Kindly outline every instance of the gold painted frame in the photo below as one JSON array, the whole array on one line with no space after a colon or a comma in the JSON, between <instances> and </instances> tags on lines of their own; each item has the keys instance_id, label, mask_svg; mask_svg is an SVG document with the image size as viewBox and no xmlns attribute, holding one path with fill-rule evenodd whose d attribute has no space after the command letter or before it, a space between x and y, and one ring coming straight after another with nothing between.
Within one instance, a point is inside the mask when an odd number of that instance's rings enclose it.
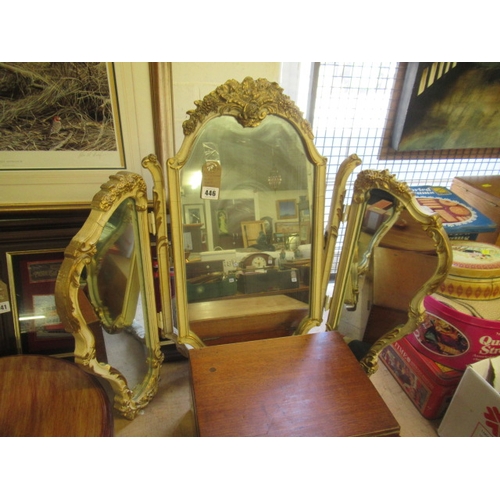
<instances>
[{"instance_id":1,"label":"gold painted frame","mask_svg":"<svg viewBox=\"0 0 500 500\"><path fill-rule=\"evenodd\" d=\"M452 263L452 253L448 237L437 214L428 214L422 210L413 193L406 183L400 182L386 170L382 171L366 170L359 173L354 185L354 192L348 218L344 242L340 257L337 278L327 318L327 328L332 330L338 327L341 312L346 299L356 301L356 289L357 277L366 270L366 262L370 255L358 262L357 247L363 219L371 190L378 189L389 193L395 198L395 210L393 216L385 222L368 249L369 255L404 208L417 221L434 242L437 259L437 266L434 274L421 286L408 305L408 322L389 331L376 341L361 362L363 369L371 376L377 369L379 352L385 347L412 332L423 319L425 312L423 304L425 296L434 293L447 275Z\"/></svg>"},{"instance_id":2,"label":"gold painted frame","mask_svg":"<svg viewBox=\"0 0 500 500\"><path fill-rule=\"evenodd\" d=\"M90 216L65 250L65 257L58 276L55 289L57 311L66 329L72 333L75 339L75 360L83 369L108 381L115 394L115 408L128 419L133 419L139 410L148 404L157 391L160 370L164 355L160 351L153 280L153 273L149 243L150 239L147 211L148 204L146 186L142 176L129 172L120 172L110 177L109 181L101 186L101 190L93 197ZM97 244L106 224L118 206L128 198L132 198L137 212L138 229L137 242L142 270L138 278L144 280L141 287L142 299L145 308L153 313L146 315L145 342L147 353L148 370L144 380L133 389L128 387L126 378L115 368L106 363L99 361L96 357L96 342L93 334L86 322L80 308L78 297L81 288L81 277L85 267L89 268L97 251Z\"/></svg>"},{"instance_id":3,"label":"gold painted frame","mask_svg":"<svg viewBox=\"0 0 500 500\"><path fill-rule=\"evenodd\" d=\"M241 83L230 79L196 103L196 109L187 112L190 118L183 123L184 139L176 155L167 161L167 169L172 236L172 249L175 272L175 286L178 321L178 344L197 348L203 347L204 343L189 327L185 262L182 228L183 215L182 211L180 170L188 160L198 134L205 123L217 117L224 116L233 116L242 127L257 127L269 115L274 115L283 119L293 126L300 138L306 154L314 169L314 179L312 191L312 219L311 223L312 257L309 315L304 318L294 333L303 334L322 323L322 313L323 297L321 293L321 278L323 271L323 223L326 177L326 158L319 154L313 142L314 137L309 122L303 118L302 114L293 101L283 93L283 89L276 83L272 83L265 79L255 79L247 77Z\"/></svg>"}]
</instances>

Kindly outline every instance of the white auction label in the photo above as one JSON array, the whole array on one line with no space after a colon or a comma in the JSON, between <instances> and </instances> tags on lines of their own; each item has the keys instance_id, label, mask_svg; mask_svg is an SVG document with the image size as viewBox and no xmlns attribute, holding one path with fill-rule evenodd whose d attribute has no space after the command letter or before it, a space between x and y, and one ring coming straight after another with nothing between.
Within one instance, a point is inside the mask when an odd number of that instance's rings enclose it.
<instances>
[{"instance_id":1,"label":"white auction label","mask_svg":"<svg viewBox=\"0 0 500 500\"><path fill-rule=\"evenodd\" d=\"M8 301L4 301L6 302L0 302L0 314L10 312L10 302Z\"/></svg>"},{"instance_id":2,"label":"white auction label","mask_svg":"<svg viewBox=\"0 0 500 500\"><path fill-rule=\"evenodd\" d=\"M218 200L219 198L219 188L215 187L207 187L203 186L201 190L201 198L203 199L214 200Z\"/></svg>"}]
</instances>

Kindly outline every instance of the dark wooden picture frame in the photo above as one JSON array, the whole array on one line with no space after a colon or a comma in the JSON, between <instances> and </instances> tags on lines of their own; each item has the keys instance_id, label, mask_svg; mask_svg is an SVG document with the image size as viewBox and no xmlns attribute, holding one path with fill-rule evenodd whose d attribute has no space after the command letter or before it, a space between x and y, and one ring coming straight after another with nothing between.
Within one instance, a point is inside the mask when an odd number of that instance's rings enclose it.
<instances>
[{"instance_id":1,"label":"dark wooden picture frame","mask_svg":"<svg viewBox=\"0 0 500 500\"><path fill-rule=\"evenodd\" d=\"M55 284L59 268L64 258L64 252L56 250L44 250L29 252L8 252L9 266L9 283L11 291L11 301L15 315L15 331L23 352L27 354L72 352L74 348L74 339L71 333L66 332L57 314L55 303Z\"/></svg>"},{"instance_id":2,"label":"dark wooden picture frame","mask_svg":"<svg viewBox=\"0 0 500 500\"><path fill-rule=\"evenodd\" d=\"M407 63L392 130L391 146L397 152L483 149L500 148L500 137L498 133L500 126L500 63L427 62L429 63Z\"/></svg>"}]
</instances>

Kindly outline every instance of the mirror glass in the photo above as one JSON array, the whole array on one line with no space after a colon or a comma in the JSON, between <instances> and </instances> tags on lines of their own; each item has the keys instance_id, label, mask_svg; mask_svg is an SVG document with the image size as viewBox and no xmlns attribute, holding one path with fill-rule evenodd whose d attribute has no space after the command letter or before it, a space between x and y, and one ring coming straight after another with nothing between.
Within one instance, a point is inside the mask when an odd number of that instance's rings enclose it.
<instances>
[{"instance_id":1,"label":"mirror glass","mask_svg":"<svg viewBox=\"0 0 500 500\"><path fill-rule=\"evenodd\" d=\"M92 303L96 305L103 327L103 339L108 363L122 373L134 394L140 391L140 385L148 372L148 345L149 337L145 334L148 327L147 310L143 305L141 289L144 285L141 281L142 274L140 248L136 243L138 239L138 231L137 214L134 200L128 197L119 205L105 225L96 246L96 253L86 273L89 278L89 290Z\"/></svg>"},{"instance_id":2,"label":"mirror glass","mask_svg":"<svg viewBox=\"0 0 500 500\"><path fill-rule=\"evenodd\" d=\"M232 116L221 116L207 122L197 136L187 162L180 171L180 180L184 251L186 260L187 298L189 304L224 298L217 313L224 317L236 308L253 307L253 302L241 301L263 295L285 295L307 304L309 300L309 286L307 272L310 268L312 207L309 202L313 188L313 164L308 159L301 138L292 125L280 117L270 115L256 127L243 128ZM212 199L204 187L210 167L215 164L220 173L217 199ZM297 326L296 315L287 327L287 333L292 333ZM190 322L191 330L198 335L197 326ZM228 299L239 300L232 303Z\"/></svg>"}]
</instances>

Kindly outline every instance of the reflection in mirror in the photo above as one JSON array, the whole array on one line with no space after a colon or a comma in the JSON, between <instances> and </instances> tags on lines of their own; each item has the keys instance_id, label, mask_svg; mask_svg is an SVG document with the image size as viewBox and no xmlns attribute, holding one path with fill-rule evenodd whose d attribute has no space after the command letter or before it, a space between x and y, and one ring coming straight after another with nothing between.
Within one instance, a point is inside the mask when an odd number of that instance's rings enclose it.
<instances>
[{"instance_id":1,"label":"reflection in mirror","mask_svg":"<svg viewBox=\"0 0 500 500\"><path fill-rule=\"evenodd\" d=\"M185 139L177 155L167 162L178 317L179 342L195 347L211 344L303 333L321 322L322 219L324 207L325 161L315 150L309 125L295 106L275 83L247 78L241 84L231 79L197 103L197 109L188 113L192 117L184 123ZM214 333L208 324L218 322L219 330ZM221 327L226 319L232 326L226 331Z\"/></svg>"},{"instance_id":2,"label":"reflection in mirror","mask_svg":"<svg viewBox=\"0 0 500 500\"><path fill-rule=\"evenodd\" d=\"M147 221L147 207L146 186L141 176L128 173L118 173L110 178L93 200L91 213L84 225L67 247L64 260L56 282L56 303L58 311L66 329L72 332L75 338L75 361L88 371L107 380L115 394L115 408L128 418L134 418L138 410L146 405L156 392L159 370L163 357L159 348L159 338L155 315L156 307L152 281L153 277ZM88 321L88 315L82 313L89 303L96 312L100 321L96 324Z\"/></svg>"},{"instance_id":3,"label":"reflection in mirror","mask_svg":"<svg viewBox=\"0 0 500 500\"><path fill-rule=\"evenodd\" d=\"M445 278L451 263L451 255L448 238L437 215L427 213L418 205L411 190L386 171L374 171L366 170L359 174L355 183L353 199L347 223L345 238L340 259L338 273L327 322L329 328L336 329L351 339L360 340L371 346L367 354L360 362L368 374L376 372L379 352L387 345L412 332L422 319L424 297L434 292Z\"/></svg>"}]
</instances>

